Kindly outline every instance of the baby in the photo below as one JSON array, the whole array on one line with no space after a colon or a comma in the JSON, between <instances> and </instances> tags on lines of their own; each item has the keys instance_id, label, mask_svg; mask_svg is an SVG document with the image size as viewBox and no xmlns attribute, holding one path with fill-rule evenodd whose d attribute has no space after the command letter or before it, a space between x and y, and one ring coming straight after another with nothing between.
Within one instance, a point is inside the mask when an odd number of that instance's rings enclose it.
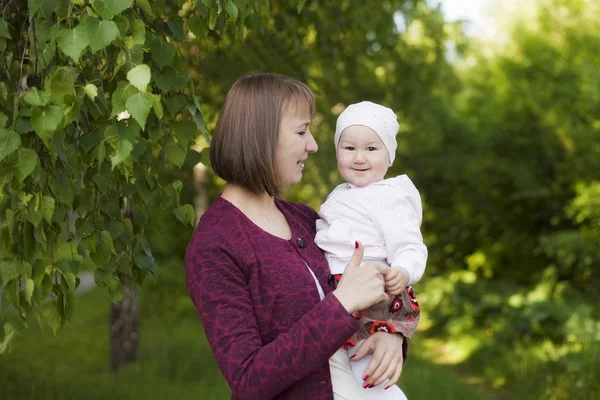
<instances>
[{"instance_id":1,"label":"baby","mask_svg":"<svg viewBox=\"0 0 600 400\"><path fill-rule=\"evenodd\" d=\"M411 285L419 281L425 271L427 252L420 230L422 219L422 207L419 192L406 174L384 180L385 174L394 161L397 146L396 139L399 127L395 113L389 108L365 101L347 107L338 117L334 139L339 171L346 181L335 188L320 209L320 218L316 223L317 233L314 241L325 253L331 271L330 284L335 285L339 280L355 249L355 241L360 241L364 247L364 262L380 262L392 267L384 279L389 301L354 314L355 318L360 320L361 328L346 342L349 358L353 356L366 338L378 331L395 332L411 339L419 320L419 307ZM368 390L369 399L406 399L400 388L387 382ZM364 372L370 360L369 356L351 364L354 375L360 383L365 379Z\"/></svg>"}]
</instances>

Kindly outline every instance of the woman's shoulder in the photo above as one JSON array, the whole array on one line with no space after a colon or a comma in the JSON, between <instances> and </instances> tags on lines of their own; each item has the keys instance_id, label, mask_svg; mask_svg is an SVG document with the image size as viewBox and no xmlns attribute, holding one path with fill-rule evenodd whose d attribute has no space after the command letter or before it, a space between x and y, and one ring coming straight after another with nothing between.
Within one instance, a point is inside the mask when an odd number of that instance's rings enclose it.
<instances>
[{"instance_id":1,"label":"woman's shoulder","mask_svg":"<svg viewBox=\"0 0 600 400\"><path fill-rule=\"evenodd\" d=\"M219 196L215 200L201 216L190 241L190 247L196 245L200 245L205 248L222 248L227 246L234 238L239 237L239 233L243 230L241 224L242 219L236 214L237 209L228 202Z\"/></svg>"}]
</instances>

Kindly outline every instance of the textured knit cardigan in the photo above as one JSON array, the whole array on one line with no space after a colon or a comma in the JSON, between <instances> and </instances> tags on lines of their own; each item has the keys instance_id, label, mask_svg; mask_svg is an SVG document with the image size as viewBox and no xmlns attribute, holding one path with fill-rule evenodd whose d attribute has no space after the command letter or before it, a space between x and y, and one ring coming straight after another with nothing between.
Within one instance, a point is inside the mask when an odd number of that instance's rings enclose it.
<instances>
[{"instance_id":1,"label":"textured knit cardigan","mask_svg":"<svg viewBox=\"0 0 600 400\"><path fill-rule=\"evenodd\" d=\"M216 360L232 391L232 399L264 400L271 399L333 399L331 380L328 360L358 328L358 323L344 308L333 294L328 282L329 269L323 254L313 241L318 214L308 206L276 199L275 203L287 219L292 231L291 240L285 240L269 234L254 224L238 208L219 196L201 218L186 251L186 282ZM326 294L322 302L308 264Z\"/></svg>"}]
</instances>

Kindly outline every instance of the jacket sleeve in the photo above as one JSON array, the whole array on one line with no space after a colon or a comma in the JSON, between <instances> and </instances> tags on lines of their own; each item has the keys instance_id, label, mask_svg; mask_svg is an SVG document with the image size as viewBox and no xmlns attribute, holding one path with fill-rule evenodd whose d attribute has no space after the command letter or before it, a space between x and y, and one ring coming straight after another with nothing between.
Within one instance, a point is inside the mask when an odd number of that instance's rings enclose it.
<instances>
[{"instance_id":1,"label":"jacket sleeve","mask_svg":"<svg viewBox=\"0 0 600 400\"><path fill-rule=\"evenodd\" d=\"M377 228L383 235L387 252L387 260L391 267L404 267L410 274L409 286L419 281L424 273L428 254L427 248L424 243L420 229L422 218L421 200L418 191L406 177L410 185L402 190L391 186L377 203L370 206L370 216Z\"/></svg>"},{"instance_id":2,"label":"jacket sleeve","mask_svg":"<svg viewBox=\"0 0 600 400\"><path fill-rule=\"evenodd\" d=\"M232 391L232 399L237 400L271 399L323 366L334 353L358 328L358 323L343 307L331 292L305 315L299 315L297 323L287 332L282 334L266 345L261 338L249 288L244 273L234 255L223 246L216 244L212 247L196 246L186 252L186 281L193 301L197 309L210 345L217 361ZM219 243L216 239L210 243Z\"/></svg>"}]
</instances>

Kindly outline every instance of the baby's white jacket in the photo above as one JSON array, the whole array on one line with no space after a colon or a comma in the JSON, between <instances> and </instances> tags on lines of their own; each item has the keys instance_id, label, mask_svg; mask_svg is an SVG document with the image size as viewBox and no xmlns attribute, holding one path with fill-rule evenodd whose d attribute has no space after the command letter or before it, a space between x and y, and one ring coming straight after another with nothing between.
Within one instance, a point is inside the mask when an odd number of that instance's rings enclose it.
<instances>
[{"instance_id":1,"label":"baby's white jacket","mask_svg":"<svg viewBox=\"0 0 600 400\"><path fill-rule=\"evenodd\" d=\"M401 175L396 177L379 181L363 187L358 187L348 183L339 184L330 194L319 210L320 218L316 222L317 233L315 239L316 244L324 250L332 274L342 274L355 249L354 241L360 241L364 247L363 262L374 261L381 261L393 267L404 267L410 274L409 286L420 280L425 270L428 251L423 241L420 229L422 221L422 207L419 192L407 175Z\"/></svg>"}]
</instances>

